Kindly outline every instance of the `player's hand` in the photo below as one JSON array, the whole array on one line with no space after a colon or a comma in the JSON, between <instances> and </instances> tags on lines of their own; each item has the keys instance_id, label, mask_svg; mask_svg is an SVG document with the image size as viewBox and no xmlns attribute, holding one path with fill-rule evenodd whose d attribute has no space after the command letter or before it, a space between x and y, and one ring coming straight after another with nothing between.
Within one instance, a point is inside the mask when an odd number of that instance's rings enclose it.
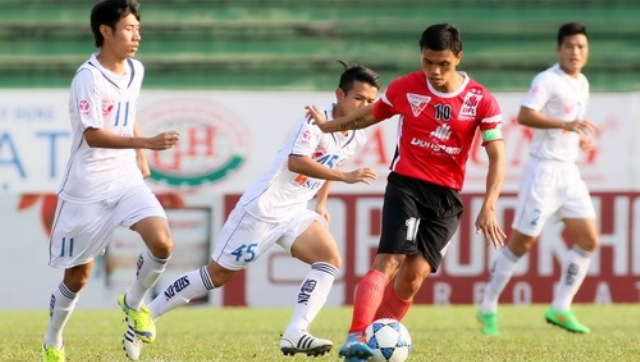
<instances>
[{"instance_id":1,"label":"player's hand","mask_svg":"<svg viewBox=\"0 0 640 362\"><path fill-rule=\"evenodd\" d=\"M576 132L582 135L596 130L596 125L588 120L574 120L576 121L566 122L563 125L563 129L567 131L571 131Z\"/></svg>"},{"instance_id":2,"label":"player's hand","mask_svg":"<svg viewBox=\"0 0 640 362\"><path fill-rule=\"evenodd\" d=\"M158 150L162 150L171 149L179 140L179 133L176 131L170 131L166 132L162 132L155 136L150 139L150 145L149 149Z\"/></svg>"},{"instance_id":3,"label":"player's hand","mask_svg":"<svg viewBox=\"0 0 640 362\"><path fill-rule=\"evenodd\" d=\"M141 171L143 178L148 178L151 174L150 168L148 163L147 160L140 157L137 158L137 163L138 167Z\"/></svg>"},{"instance_id":4,"label":"player's hand","mask_svg":"<svg viewBox=\"0 0 640 362\"><path fill-rule=\"evenodd\" d=\"M500 226L494 213L488 209L483 208L478 215L475 225L476 227L476 234L482 233L486 246L492 246L497 249L503 246L506 235Z\"/></svg>"},{"instance_id":5,"label":"player's hand","mask_svg":"<svg viewBox=\"0 0 640 362\"><path fill-rule=\"evenodd\" d=\"M330 222L330 216L324 204L316 204L315 209L316 212L326 220L327 224Z\"/></svg>"},{"instance_id":6,"label":"player's hand","mask_svg":"<svg viewBox=\"0 0 640 362\"><path fill-rule=\"evenodd\" d=\"M377 174L373 169L369 168L361 168L345 173L345 177L343 181L346 183L351 184L359 182L363 182L364 183L369 184L377 178Z\"/></svg>"},{"instance_id":7,"label":"player's hand","mask_svg":"<svg viewBox=\"0 0 640 362\"><path fill-rule=\"evenodd\" d=\"M579 143L580 149L587 153L592 152L595 148L595 140L589 136L587 135L583 135L580 137L580 141Z\"/></svg>"},{"instance_id":8,"label":"player's hand","mask_svg":"<svg viewBox=\"0 0 640 362\"><path fill-rule=\"evenodd\" d=\"M324 112L323 112L316 107L312 105L307 105L309 106L305 106L306 111L307 121L317 126L324 132L323 126L328 122L324 115Z\"/></svg>"}]
</instances>

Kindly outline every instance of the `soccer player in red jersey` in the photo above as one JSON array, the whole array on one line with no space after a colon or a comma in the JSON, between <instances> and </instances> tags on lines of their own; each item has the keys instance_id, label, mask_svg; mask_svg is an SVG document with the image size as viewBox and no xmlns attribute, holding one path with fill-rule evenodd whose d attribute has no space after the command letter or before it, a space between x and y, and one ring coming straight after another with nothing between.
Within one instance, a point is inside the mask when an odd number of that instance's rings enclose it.
<instances>
[{"instance_id":1,"label":"soccer player in red jersey","mask_svg":"<svg viewBox=\"0 0 640 362\"><path fill-rule=\"evenodd\" d=\"M374 353L364 342L364 330L374 319L391 318L402 320L426 277L437 269L458 226L463 207L459 193L464 182L465 166L473 139L479 128L489 161L484 202L475 222L477 231L482 233L487 245L502 246L506 237L497 220L494 212L504 178L505 168L505 154L501 131L501 110L493 95L465 73L456 70L463 56L460 31L450 24L438 24L429 27L423 32L419 43L421 51L421 70L398 78L391 82L379 100L346 116L327 121L322 112L312 105L307 107L308 114L324 133L350 129L361 129L398 115L400 123L396 146L384 198L381 235L377 253L372 266L360 281L356 290L351 326L348 338L338 353L348 361L364 361Z\"/></svg>"}]
</instances>

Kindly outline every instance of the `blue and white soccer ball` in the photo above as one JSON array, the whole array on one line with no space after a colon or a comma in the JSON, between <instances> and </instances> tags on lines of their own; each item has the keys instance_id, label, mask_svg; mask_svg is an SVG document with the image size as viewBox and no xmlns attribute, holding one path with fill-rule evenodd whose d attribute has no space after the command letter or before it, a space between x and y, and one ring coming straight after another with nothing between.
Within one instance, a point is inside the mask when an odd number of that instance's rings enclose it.
<instances>
[{"instance_id":1,"label":"blue and white soccer ball","mask_svg":"<svg viewBox=\"0 0 640 362\"><path fill-rule=\"evenodd\" d=\"M366 328L365 334L367 345L375 351L374 356L368 361L379 362L402 362L406 361L410 353L412 344L410 335L406 327L396 319L384 318L375 321Z\"/></svg>"}]
</instances>

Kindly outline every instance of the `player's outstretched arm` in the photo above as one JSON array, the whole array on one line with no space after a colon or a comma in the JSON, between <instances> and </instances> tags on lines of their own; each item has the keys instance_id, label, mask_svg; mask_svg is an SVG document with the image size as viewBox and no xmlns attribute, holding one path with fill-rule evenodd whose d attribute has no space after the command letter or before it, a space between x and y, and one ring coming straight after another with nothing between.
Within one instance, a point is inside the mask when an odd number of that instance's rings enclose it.
<instances>
[{"instance_id":1,"label":"player's outstretched arm","mask_svg":"<svg viewBox=\"0 0 640 362\"><path fill-rule=\"evenodd\" d=\"M506 235L502 229L495 215L495 210L504 179L505 175L505 166L506 160L503 140L496 140L488 143L485 148L489 161L488 172L487 174L485 199L476 220L475 224L477 233L482 233L486 246L491 245L498 248L503 246Z\"/></svg>"},{"instance_id":2,"label":"player's outstretched arm","mask_svg":"<svg viewBox=\"0 0 640 362\"><path fill-rule=\"evenodd\" d=\"M324 116L324 112L312 105L306 106L307 116L313 123L319 127L322 132L327 133L341 131L362 129L367 127L380 121L373 117L372 113L373 107L373 103L359 108L345 116L336 118L328 122Z\"/></svg>"},{"instance_id":3,"label":"player's outstretched arm","mask_svg":"<svg viewBox=\"0 0 640 362\"><path fill-rule=\"evenodd\" d=\"M520 124L533 128L548 129L563 129L567 131L571 131L583 134L590 131L594 131L596 128L595 124L587 120L563 121L565 120L551 118L535 110L525 107L521 107L517 119Z\"/></svg>"},{"instance_id":4,"label":"player's outstretched arm","mask_svg":"<svg viewBox=\"0 0 640 362\"><path fill-rule=\"evenodd\" d=\"M308 156L296 155L290 155L288 159L288 169L292 172L298 173L303 175L309 177L331 181L340 181L348 183L364 182L368 184L377 177L377 176L374 170L369 168L360 168L350 172L345 172L339 169L327 167L317 162Z\"/></svg>"},{"instance_id":5,"label":"player's outstretched arm","mask_svg":"<svg viewBox=\"0 0 640 362\"><path fill-rule=\"evenodd\" d=\"M102 129L89 128L84 131L84 137L88 145L93 148L129 149L141 149L164 150L172 148L179 141L179 135L177 131L169 131L160 133L153 137L136 137L135 135L131 137L122 136Z\"/></svg>"},{"instance_id":6,"label":"player's outstretched arm","mask_svg":"<svg viewBox=\"0 0 640 362\"><path fill-rule=\"evenodd\" d=\"M358 169L345 173L345 178L344 182L350 184L361 182L366 184L370 184L374 180L377 178L377 174L373 169L369 168L358 168Z\"/></svg>"}]
</instances>

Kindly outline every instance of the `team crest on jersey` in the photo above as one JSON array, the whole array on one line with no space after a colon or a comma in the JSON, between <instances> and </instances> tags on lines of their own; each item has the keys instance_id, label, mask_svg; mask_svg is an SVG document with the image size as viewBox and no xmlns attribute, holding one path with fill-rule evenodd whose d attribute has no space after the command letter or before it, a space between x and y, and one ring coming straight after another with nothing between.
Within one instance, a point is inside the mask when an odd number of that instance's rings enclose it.
<instances>
[{"instance_id":1,"label":"team crest on jersey","mask_svg":"<svg viewBox=\"0 0 640 362\"><path fill-rule=\"evenodd\" d=\"M312 133L309 129L305 129L301 136L300 142L305 145L309 144L312 140Z\"/></svg>"},{"instance_id":2,"label":"team crest on jersey","mask_svg":"<svg viewBox=\"0 0 640 362\"><path fill-rule=\"evenodd\" d=\"M411 106L412 112L415 117L419 116L431 100L431 97L412 93L407 93L407 99Z\"/></svg>"},{"instance_id":3,"label":"team crest on jersey","mask_svg":"<svg viewBox=\"0 0 640 362\"><path fill-rule=\"evenodd\" d=\"M81 100L80 100L78 104L78 108L81 114L87 116L85 115L89 115L90 111L89 112L90 106L89 100L83 99Z\"/></svg>"},{"instance_id":4,"label":"team crest on jersey","mask_svg":"<svg viewBox=\"0 0 640 362\"><path fill-rule=\"evenodd\" d=\"M472 89L465 94L462 106L461 107L458 119L461 120L475 120L477 117L477 108L483 96L479 90Z\"/></svg>"},{"instance_id":5,"label":"team crest on jersey","mask_svg":"<svg viewBox=\"0 0 640 362\"><path fill-rule=\"evenodd\" d=\"M102 113L103 117L105 117L109 115L113 109L116 101L108 99L103 99L102 102Z\"/></svg>"}]
</instances>

